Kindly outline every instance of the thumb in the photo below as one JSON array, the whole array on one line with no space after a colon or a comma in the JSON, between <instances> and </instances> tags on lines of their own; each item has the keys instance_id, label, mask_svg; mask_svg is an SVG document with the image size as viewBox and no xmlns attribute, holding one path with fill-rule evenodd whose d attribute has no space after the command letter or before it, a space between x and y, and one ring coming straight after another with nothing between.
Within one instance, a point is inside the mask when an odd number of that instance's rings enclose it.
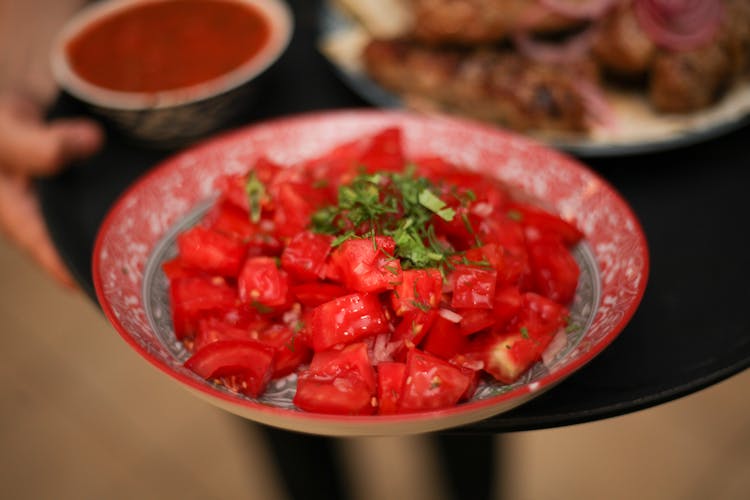
<instances>
[{"instance_id":1,"label":"thumb","mask_svg":"<svg viewBox=\"0 0 750 500\"><path fill-rule=\"evenodd\" d=\"M48 164L57 163L58 168L70 162L86 158L97 152L102 146L104 139L103 131L97 123L89 119L78 118L54 121L49 125L46 133L50 136L50 143L57 146L50 146L52 151L48 153ZM40 165L45 164L41 160Z\"/></svg>"}]
</instances>

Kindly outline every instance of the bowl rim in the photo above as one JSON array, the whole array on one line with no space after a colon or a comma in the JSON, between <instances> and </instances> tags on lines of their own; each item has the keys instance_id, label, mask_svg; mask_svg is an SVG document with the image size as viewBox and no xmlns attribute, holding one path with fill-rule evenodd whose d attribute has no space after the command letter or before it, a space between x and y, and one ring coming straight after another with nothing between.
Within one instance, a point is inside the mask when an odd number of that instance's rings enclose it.
<instances>
[{"instance_id":1,"label":"bowl rim","mask_svg":"<svg viewBox=\"0 0 750 500\"><path fill-rule=\"evenodd\" d=\"M114 203L102 222L94 244L92 263L92 272L97 298L105 315L126 343L157 369L178 382L191 393L227 411L260 423L294 431L333 436L367 436L412 434L436 431L481 420L514 408L557 385L596 357L615 340L630 321L640 305L646 290L650 271L650 257L646 235L635 212L618 190L595 171L571 156L524 136L463 118L423 115L401 110L340 109L332 111L315 111L277 118L253 124L218 135L164 160L129 186ZM429 120L444 121L521 143L527 147L559 159L569 168L583 170L586 176L597 181L612 201L632 223L632 233L636 241L641 273L636 292L629 302L627 309L611 328L584 353L533 382L490 397L446 408L393 415L337 415L291 410L241 398L227 392L217 390L210 384L174 370L152 352L142 346L120 322L117 313L106 299L101 270L102 254L106 235L111 230L130 196L150 184L167 170L175 168L180 159L190 154L220 147L239 137L276 127L294 126L324 119L342 120L372 117L385 117L395 122ZM595 318L601 315L599 302Z\"/></svg>"},{"instance_id":2,"label":"bowl rim","mask_svg":"<svg viewBox=\"0 0 750 500\"><path fill-rule=\"evenodd\" d=\"M53 40L49 57L52 76L60 87L75 97L90 104L103 108L133 111L169 108L206 100L238 88L261 74L283 55L291 40L294 29L294 19L290 9L282 0L221 0L254 7L268 22L271 27L269 39L259 52L239 66L229 72L199 83L179 88L153 92L137 92L108 89L88 81L77 74L70 62L67 46L72 39L94 23L113 15L145 4L167 2L176 0L105 0L84 7L68 20Z\"/></svg>"}]
</instances>

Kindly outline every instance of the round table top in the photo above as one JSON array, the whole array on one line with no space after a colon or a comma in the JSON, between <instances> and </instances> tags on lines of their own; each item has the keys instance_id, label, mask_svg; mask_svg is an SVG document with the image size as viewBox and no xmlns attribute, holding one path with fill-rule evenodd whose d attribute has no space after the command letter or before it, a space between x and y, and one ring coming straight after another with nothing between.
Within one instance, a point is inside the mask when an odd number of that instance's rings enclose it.
<instances>
[{"instance_id":1,"label":"round table top","mask_svg":"<svg viewBox=\"0 0 750 500\"><path fill-rule=\"evenodd\" d=\"M511 411L456 431L487 433L537 429L580 423L619 415L660 404L705 388L747 368L750 364L750 315L746 314L750 260L746 243L748 206L745 199L750 183L750 125L702 143L669 151L619 157L589 158L582 160L612 184L630 204L644 228L651 255L649 284L639 310L617 340L595 359L552 390ZM96 301L90 268L93 245L100 224L110 206L131 182L174 151L144 149L129 143L109 129L107 145L99 154L53 178L38 181L44 215L57 248L82 288ZM249 122L305 111L368 106L343 83L315 47L317 2L291 2L296 15L296 32L288 51L267 77L266 97L250 111ZM62 94L51 110L51 116L70 116L86 112L70 97ZM306 74L303 82L298 77L301 66Z\"/></svg>"}]
</instances>

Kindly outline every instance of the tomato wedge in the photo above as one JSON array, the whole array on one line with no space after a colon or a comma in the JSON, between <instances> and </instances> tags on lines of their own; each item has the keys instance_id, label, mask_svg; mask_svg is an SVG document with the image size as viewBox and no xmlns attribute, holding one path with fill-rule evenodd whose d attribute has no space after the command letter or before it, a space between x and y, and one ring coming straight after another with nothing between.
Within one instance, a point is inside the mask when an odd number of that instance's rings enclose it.
<instances>
[{"instance_id":1,"label":"tomato wedge","mask_svg":"<svg viewBox=\"0 0 750 500\"><path fill-rule=\"evenodd\" d=\"M404 385L398 403L399 410L408 412L429 410L448 407L456 404L466 392L472 381L468 375L446 361L413 348L407 355Z\"/></svg>"},{"instance_id":2,"label":"tomato wedge","mask_svg":"<svg viewBox=\"0 0 750 500\"><path fill-rule=\"evenodd\" d=\"M346 345L364 337L386 332L389 330L389 324L383 307L377 295L371 294L354 293L334 299L319 306L313 311L310 328L312 336L312 345L315 352L323 351L339 345Z\"/></svg>"},{"instance_id":3,"label":"tomato wedge","mask_svg":"<svg viewBox=\"0 0 750 500\"><path fill-rule=\"evenodd\" d=\"M395 287L391 295L393 308L396 315L403 316L406 312L418 309L424 311L434 308L439 304L442 296L443 281L441 273L435 268L428 269L406 270L401 273L401 280Z\"/></svg>"},{"instance_id":4,"label":"tomato wedge","mask_svg":"<svg viewBox=\"0 0 750 500\"><path fill-rule=\"evenodd\" d=\"M186 367L205 379L221 379L229 388L250 396L256 397L264 391L272 375L274 353L273 349L253 340L225 340L217 342L210 343L198 351L185 362Z\"/></svg>"},{"instance_id":5,"label":"tomato wedge","mask_svg":"<svg viewBox=\"0 0 750 500\"><path fill-rule=\"evenodd\" d=\"M177 236L177 244L183 265L197 269L212 274L232 277L237 275L244 261L247 251L247 245L237 239L201 226L196 226Z\"/></svg>"},{"instance_id":6,"label":"tomato wedge","mask_svg":"<svg viewBox=\"0 0 750 500\"><path fill-rule=\"evenodd\" d=\"M378 413L382 415L398 413L398 405L406 376L406 364L399 362L382 362L377 365L378 385L377 395L378 397Z\"/></svg>"},{"instance_id":7,"label":"tomato wedge","mask_svg":"<svg viewBox=\"0 0 750 500\"><path fill-rule=\"evenodd\" d=\"M289 280L286 272L278 268L275 259L268 257L253 257L246 260L238 278L239 297L247 304L263 309L262 306L269 307L284 305L289 299Z\"/></svg>"},{"instance_id":8,"label":"tomato wedge","mask_svg":"<svg viewBox=\"0 0 750 500\"><path fill-rule=\"evenodd\" d=\"M377 403L375 373L368 356L366 344L356 342L340 351L328 351L316 353L311 361L310 368L300 373L297 382L297 390L293 401L295 405L304 410L338 414L360 415L375 413Z\"/></svg>"},{"instance_id":9,"label":"tomato wedge","mask_svg":"<svg viewBox=\"0 0 750 500\"><path fill-rule=\"evenodd\" d=\"M353 238L343 242L331 255L331 262L336 267L338 277L349 290L361 292L379 292L394 289L401 280L401 266L399 260L394 258L395 242L392 237L379 236L374 238Z\"/></svg>"}]
</instances>

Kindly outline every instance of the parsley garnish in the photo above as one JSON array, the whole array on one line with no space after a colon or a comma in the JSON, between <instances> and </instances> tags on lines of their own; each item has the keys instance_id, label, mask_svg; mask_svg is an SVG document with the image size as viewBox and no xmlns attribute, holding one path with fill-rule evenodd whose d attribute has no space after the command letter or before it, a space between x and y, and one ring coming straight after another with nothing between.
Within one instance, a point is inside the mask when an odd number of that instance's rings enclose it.
<instances>
[{"instance_id":1,"label":"parsley garnish","mask_svg":"<svg viewBox=\"0 0 750 500\"><path fill-rule=\"evenodd\" d=\"M250 218L252 222L256 223L260 221L261 216L262 202L266 195L265 185L257 177L254 172L250 172L245 185L245 189L248 199Z\"/></svg>"},{"instance_id":2,"label":"parsley garnish","mask_svg":"<svg viewBox=\"0 0 750 500\"><path fill-rule=\"evenodd\" d=\"M525 326L520 328L520 333L522 337L522 338L527 339L529 338L529 333L527 327L526 328Z\"/></svg>"},{"instance_id":3,"label":"parsley garnish","mask_svg":"<svg viewBox=\"0 0 750 500\"><path fill-rule=\"evenodd\" d=\"M414 268L442 267L453 252L436 238L432 220L435 215L446 221L452 221L456 214L437 194L441 190L427 179L415 176L415 165L407 165L403 172L383 172L374 174L360 173L350 184L339 187L337 205L323 207L312 215L312 227L314 231L335 236L332 246L337 246L351 238L374 238L376 234L392 237L396 244L395 257L401 258L403 268Z\"/></svg>"},{"instance_id":4,"label":"parsley garnish","mask_svg":"<svg viewBox=\"0 0 750 500\"><path fill-rule=\"evenodd\" d=\"M418 199L420 204L434 213L444 220L451 221L455 216L455 212L452 208L448 207L445 202L428 189L424 189L419 194Z\"/></svg>"},{"instance_id":5,"label":"parsley garnish","mask_svg":"<svg viewBox=\"0 0 750 500\"><path fill-rule=\"evenodd\" d=\"M569 333L573 333L578 331L582 329L581 325L574 323L569 323L565 328L565 332L569 334Z\"/></svg>"},{"instance_id":6,"label":"parsley garnish","mask_svg":"<svg viewBox=\"0 0 750 500\"><path fill-rule=\"evenodd\" d=\"M513 209L512 209L507 212L507 217L514 221L521 222L523 218L523 216L521 212L517 210Z\"/></svg>"},{"instance_id":7,"label":"parsley garnish","mask_svg":"<svg viewBox=\"0 0 750 500\"><path fill-rule=\"evenodd\" d=\"M270 313L274 311L274 309L264 304L263 304L256 300L252 300L251 305L256 309L258 313L262 314L266 314Z\"/></svg>"}]
</instances>

